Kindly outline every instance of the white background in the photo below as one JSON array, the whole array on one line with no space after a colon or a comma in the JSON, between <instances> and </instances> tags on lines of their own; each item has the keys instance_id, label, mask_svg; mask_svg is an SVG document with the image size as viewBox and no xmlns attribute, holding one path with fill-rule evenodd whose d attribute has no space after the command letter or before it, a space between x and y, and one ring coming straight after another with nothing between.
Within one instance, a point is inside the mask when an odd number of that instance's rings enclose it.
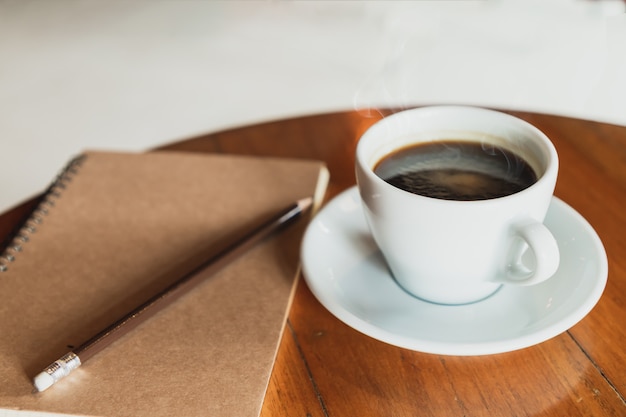
<instances>
[{"instance_id":1,"label":"white background","mask_svg":"<svg viewBox=\"0 0 626 417\"><path fill-rule=\"evenodd\" d=\"M0 0L0 212L43 190L69 158L84 149L139 150L205 133L257 122L328 111L438 103L484 105L565 115L626 125L626 25L625 2L619 1L528 0L379 2L339 1L298 2L294 1L220 2L214 1L58 1Z\"/></svg>"}]
</instances>

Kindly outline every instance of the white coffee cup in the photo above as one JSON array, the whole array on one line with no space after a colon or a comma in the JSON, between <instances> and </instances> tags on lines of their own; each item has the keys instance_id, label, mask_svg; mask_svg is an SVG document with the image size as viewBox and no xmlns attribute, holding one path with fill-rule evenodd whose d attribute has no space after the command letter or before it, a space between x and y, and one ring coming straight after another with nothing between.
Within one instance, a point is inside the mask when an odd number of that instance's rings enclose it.
<instances>
[{"instance_id":1,"label":"white coffee cup","mask_svg":"<svg viewBox=\"0 0 626 417\"><path fill-rule=\"evenodd\" d=\"M559 251L555 239L543 222L555 188L558 169L558 156L553 144L541 131L527 122L507 114L481 108L460 106L432 106L403 111L382 119L366 131L358 142L356 153L356 177L366 219L373 236L398 284L408 292L421 299L442 304L463 304L478 301L491 295L503 285L534 285L551 277L559 266ZM375 174L373 169L382 158L396 150L419 143L445 140L481 142L502 147L520 156L531 166L538 180L526 189L503 197L468 201L447 200L419 195L393 186Z\"/></svg>"}]
</instances>

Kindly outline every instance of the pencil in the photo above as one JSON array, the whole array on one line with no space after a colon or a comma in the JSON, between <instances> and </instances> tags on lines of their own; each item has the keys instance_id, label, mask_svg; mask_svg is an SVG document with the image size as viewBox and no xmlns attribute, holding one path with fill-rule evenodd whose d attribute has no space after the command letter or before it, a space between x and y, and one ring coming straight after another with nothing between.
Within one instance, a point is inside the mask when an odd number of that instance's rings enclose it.
<instances>
[{"instance_id":1,"label":"pencil","mask_svg":"<svg viewBox=\"0 0 626 417\"><path fill-rule=\"evenodd\" d=\"M44 391L69 374L92 357L167 306L205 279L219 270L262 240L274 232L292 222L310 207L313 199L309 197L297 201L262 224L246 233L242 238L218 251L192 270L102 330L91 337L76 348L64 355L48 366L33 379L34 393Z\"/></svg>"}]
</instances>

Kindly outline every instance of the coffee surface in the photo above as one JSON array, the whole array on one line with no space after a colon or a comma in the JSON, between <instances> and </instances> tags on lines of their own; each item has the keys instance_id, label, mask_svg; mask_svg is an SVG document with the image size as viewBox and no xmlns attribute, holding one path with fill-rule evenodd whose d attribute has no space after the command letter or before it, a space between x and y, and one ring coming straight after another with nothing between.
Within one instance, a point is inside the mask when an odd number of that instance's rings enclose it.
<instances>
[{"instance_id":1,"label":"coffee surface","mask_svg":"<svg viewBox=\"0 0 626 417\"><path fill-rule=\"evenodd\" d=\"M387 182L403 190L424 196L441 199L466 201L491 199L505 196L521 191L537 181L537 175L524 159L512 152L492 144L466 141L443 140L441 141L421 143L396 150L382 158L374 168L374 172Z\"/></svg>"}]
</instances>

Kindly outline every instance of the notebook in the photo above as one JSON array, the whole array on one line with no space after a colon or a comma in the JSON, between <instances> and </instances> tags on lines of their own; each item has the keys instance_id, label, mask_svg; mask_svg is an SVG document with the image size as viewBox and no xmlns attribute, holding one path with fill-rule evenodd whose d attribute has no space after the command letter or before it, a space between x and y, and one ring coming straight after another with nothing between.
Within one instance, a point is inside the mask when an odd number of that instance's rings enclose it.
<instances>
[{"instance_id":1,"label":"notebook","mask_svg":"<svg viewBox=\"0 0 626 417\"><path fill-rule=\"evenodd\" d=\"M99 416L253 416L259 414L298 273L299 244L308 216L259 244L94 357L46 391L34 394L32 380L43 368L190 269L227 240L299 199L312 195L317 206L322 199L329 175L323 163L316 161L175 152L127 153L88 151L67 166L46 193L40 204L9 244L0 263L7 269L0 273L0 361L0 416L47 413Z\"/></svg>"}]
</instances>

